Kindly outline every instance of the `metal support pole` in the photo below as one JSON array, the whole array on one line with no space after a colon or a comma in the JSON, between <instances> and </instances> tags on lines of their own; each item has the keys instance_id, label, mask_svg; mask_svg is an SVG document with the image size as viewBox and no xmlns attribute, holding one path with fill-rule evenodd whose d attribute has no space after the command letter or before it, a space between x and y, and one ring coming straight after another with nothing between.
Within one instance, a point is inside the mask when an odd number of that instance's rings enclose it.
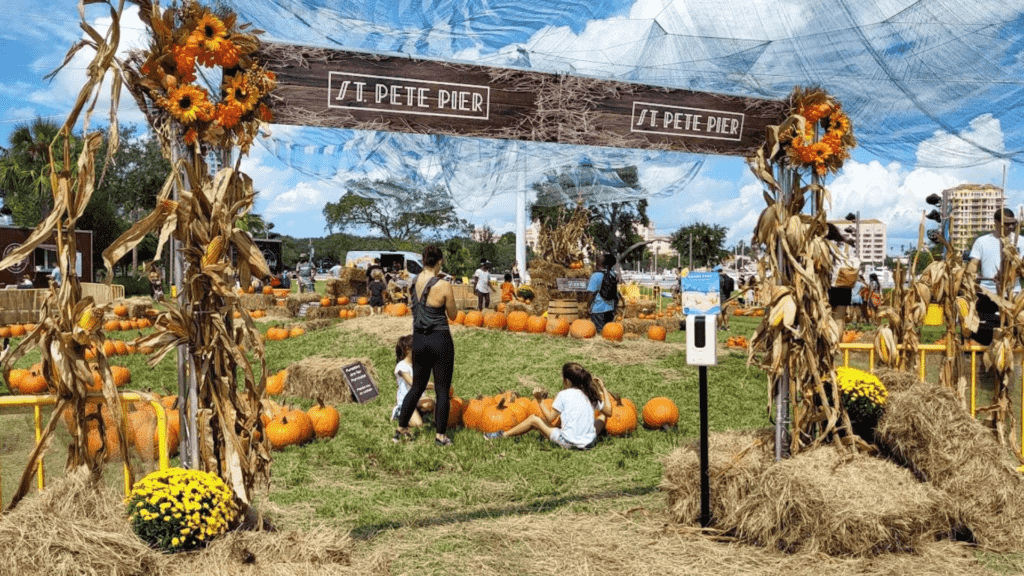
<instances>
[{"instance_id":1,"label":"metal support pole","mask_svg":"<svg viewBox=\"0 0 1024 576\"><path fill-rule=\"evenodd\" d=\"M699 374L699 400L700 422L700 457L701 475L700 479L701 501L700 523L702 527L707 527L711 524L710 501L710 486L708 432L708 403L707 366L698 366Z\"/></svg>"}]
</instances>

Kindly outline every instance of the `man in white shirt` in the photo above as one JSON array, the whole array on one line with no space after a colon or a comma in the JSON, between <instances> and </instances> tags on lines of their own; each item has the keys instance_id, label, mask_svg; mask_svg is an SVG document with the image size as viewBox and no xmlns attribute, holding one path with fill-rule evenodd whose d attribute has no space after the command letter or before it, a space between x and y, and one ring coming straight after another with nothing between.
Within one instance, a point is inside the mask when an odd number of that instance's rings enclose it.
<instances>
[{"instance_id":1,"label":"man in white shirt","mask_svg":"<svg viewBox=\"0 0 1024 576\"><path fill-rule=\"evenodd\" d=\"M991 344L993 329L999 324L998 307L984 291L997 294L997 280L1000 270L1002 242L1012 242L1016 239L1017 254L1024 253L1024 239L1017 230L1017 220L1011 209L1003 208L996 211L994 218L994 227L992 233L982 236L975 240L970 253L969 270L977 272L979 288L976 308L978 312L981 325L972 338L981 345ZM1020 291L1018 278L1014 278L1012 284L1014 294Z\"/></svg>"},{"instance_id":2,"label":"man in white shirt","mask_svg":"<svg viewBox=\"0 0 1024 576\"><path fill-rule=\"evenodd\" d=\"M481 260L480 266L474 273L471 281L474 288L474 292L478 298L478 309L482 311L490 306L490 273L491 263L485 258Z\"/></svg>"},{"instance_id":3,"label":"man in white shirt","mask_svg":"<svg viewBox=\"0 0 1024 576\"><path fill-rule=\"evenodd\" d=\"M343 267L341 260L336 265L330 268L330 273L332 277L336 279L340 279L341 272Z\"/></svg>"}]
</instances>

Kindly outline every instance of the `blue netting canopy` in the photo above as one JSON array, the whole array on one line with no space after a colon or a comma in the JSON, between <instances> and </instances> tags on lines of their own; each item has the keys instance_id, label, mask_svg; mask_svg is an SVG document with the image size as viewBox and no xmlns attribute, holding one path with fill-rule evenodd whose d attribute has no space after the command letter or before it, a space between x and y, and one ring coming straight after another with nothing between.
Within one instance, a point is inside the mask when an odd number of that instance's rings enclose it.
<instances>
[{"instance_id":1,"label":"blue netting canopy","mask_svg":"<svg viewBox=\"0 0 1024 576\"><path fill-rule=\"evenodd\" d=\"M225 4L266 33L264 39L285 43L580 76L751 97L784 99L795 86L821 86L837 97L853 120L860 148L882 159L920 167L946 168L975 166L997 160L1024 163L1024 4L1002 0L816 0L786 3L751 0L639 0L635 2L587 0L424 0L341 2L330 0L228 0ZM279 127L263 144L283 162L307 174L343 183L358 179L399 179L432 190L441 184L456 204L471 210L496 195L536 184L557 185L557 174L584 163L600 172L633 165L674 167L679 180L655 191L597 181L589 185L574 184L595 202L677 193L699 172L704 158L692 154L349 130Z\"/></svg>"}]
</instances>

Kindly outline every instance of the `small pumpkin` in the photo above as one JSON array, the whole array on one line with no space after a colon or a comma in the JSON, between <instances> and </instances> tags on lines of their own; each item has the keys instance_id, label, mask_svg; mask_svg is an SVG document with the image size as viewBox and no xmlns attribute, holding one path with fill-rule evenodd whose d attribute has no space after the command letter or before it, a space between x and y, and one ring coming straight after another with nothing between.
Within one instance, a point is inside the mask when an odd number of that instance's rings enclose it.
<instances>
[{"instance_id":1,"label":"small pumpkin","mask_svg":"<svg viewBox=\"0 0 1024 576\"><path fill-rule=\"evenodd\" d=\"M273 450L282 450L287 446L300 444L302 442L303 430L301 425L283 412L269 422L265 427L265 432Z\"/></svg>"},{"instance_id":2,"label":"small pumpkin","mask_svg":"<svg viewBox=\"0 0 1024 576\"><path fill-rule=\"evenodd\" d=\"M567 320L561 317L553 319L548 319L546 327L546 331L549 335L556 336L565 336L569 333L571 326Z\"/></svg>"},{"instance_id":3,"label":"small pumpkin","mask_svg":"<svg viewBox=\"0 0 1024 576\"><path fill-rule=\"evenodd\" d=\"M262 294L267 295L271 295L275 292L273 292L273 287L268 285L262 288Z\"/></svg>"},{"instance_id":4,"label":"small pumpkin","mask_svg":"<svg viewBox=\"0 0 1024 576\"><path fill-rule=\"evenodd\" d=\"M603 328L601 334L604 339L615 341L621 341L623 338L624 329L622 324L618 322L609 322Z\"/></svg>"},{"instance_id":5,"label":"small pumpkin","mask_svg":"<svg viewBox=\"0 0 1024 576\"><path fill-rule=\"evenodd\" d=\"M299 326L295 326L288 332L288 337L293 338L299 337L305 335L305 330Z\"/></svg>"},{"instance_id":6,"label":"small pumpkin","mask_svg":"<svg viewBox=\"0 0 1024 576\"><path fill-rule=\"evenodd\" d=\"M522 332L527 331L530 316L524 311L513 311L507 315L507 330L514 332Z\"/></svg>"},{"instance_id":7,"label":"small pumpkin","mask_svg":"<svg viewBox=\"0 0 1024 576\"><path fill-rule=\"evenodd\" d=\"M576 319L570 326L569 331L569 335L574 338L581 339L586 339L593 338L596 334L596 326L590 319Z\"/></svg>"},{"instance_id":8,"label":"small pumpkin","mask_svg":"<svg viewBox=\"0 0 1024 576\"><path fill-rule=\"evenodd\" d=\"M637 411L634 403L627 398L620 397L616 397L612 407L612 415L608 417L605 426L605 431L612 436L623 436L631 433L636 430L638 423Z\"/></svg>"},{"instance_id":9,"label":"small pumpkin","mask_svg":"<svg viewBox=\"0 0 1024 576\"><path fill-rule=\"evenodd\" d=\"M364 296L365 297L359 297L357 301L358 306L359 305L368 305L368 298Z\"/></svg>"},{"instance_id":10,"label":"small pumpkin","mask_svg":"<svg viewBox=\"0 0 1024 576\"><path fill-rule=\"evenodd\" d=\"M661 341L665 341L667 334L666 329L662 326L654 324L656 325L652 325L648 328L647 335L648 339L652 340Z\"/></svg>"},{"instance_id":11,"label":"small pumpkin","mask_svg":"<svg viewBox=\"0 0 1024 576\"><path fill-rule=\"evenodd\" d=\"M485 324L487 328L499 330L504 330L507 325L507 318L505 314L501 312L495 312L485 317Z\"/></svg>"},{"instance_id":12,"label":"small pumpkin","mask_svg":"<svg viewBox=\"0 0 1024 576\"><path fill-rule=\"evenodd\" d=\"M26 326L21 324L15 324L11 326L11 333L12 337L22 337L26 335L27 331Z\"/></svg>"},{"instance_id":13,"label":"small pumpkin","mask_svg":"<svg viewBox=\"0 0 1024 576\"><path fill-rule=\"evenodd\" d=\"M282 370L275 374L267 377L266 388L266 393L269 395L274 396L282 394L287 378L287 370Z\"/></svg>"},{"instance_id":14,"label":"small pumpkin","mask_svg":"<svg viewBox=\"0 0 1024 576\"><path fill-rule=\"evenodd\" d=\"M324 297L320 299L320 305L323 307L327 307L331 306L332 302L331 298L326 297Z\"/></svg>"},{"instance_id":15,"label":"small pumpkin","mask_svg":"<svg viewBox=\"0 0 1024 576\"><path fill-rule=\"evenodd\" d=\"M542 316L529 316L526 327L526 331L529 333L544 333L547 326L547 318Z\"/></svg>"},{"instance_id":16,"label":"small pumpkin","mask_svg":"<svg viewBox=\"0 0 1024 576\"><path fill-rule=\"evenodd\" d=\"M457 312L455 319L450 321L450 323L457 324L463 324L465 320L466 316L465 312L461 310Z\"/></svg>"},{"instance_id":17,"label":"small pumpkin","mask_svg":"<svg viewBox=\"0 0 1024 576\"><path fill-rule=\"evenodd\" d=\"M337 301L338 305L343 305L341 306L347 305L349 304L350 300L348 296L342 296L337 298Z\"/></svg>"},{"instance_id":18,"label":"small pumpkin","mask_svg":"<svg viewBox=\"0 0 1024 576\"><path fill-rule=\"evenodd\" d=\"M475 310L471 310L465 315L464 323L466 326L479 327L483 325L484 318L482 312Z\"/></svg>"},{"instance_id":19,"label":"small pumpkin","mask_svg":"<svg viewBox=\"0 0 1024 576\"><path fill-rule=\"evenodd\" d=\"M655 397L648 401L644 406L642 412L643 421L646 428L653 429L665 429L678 425L679 413L677 406L671 399L664 397Z\"/></svg>"},{"instance_id":20,"label":"small pumpkin","mask_svg":"<svg viewBox=\"0 0 1024 576\"><path fill-rule=\"evenodd\" d=\"M336 408L324 404L321 398L317 397L317 404L309 409L307 413L312 423L316 438L332 438L337 434L340 422L340 414Z\"/></svg>"},{"instance_id":21,"label":"small pumpkin","mask_svg":"<svg viewBox=\"0 0 1024 576\"><path fill-rule=\"evenodd\" d=\"M485 433L490 433L509 430L518 423L516 419L517 412L513 409L513 404L503 398L496 404L488 406L483 410L477 423L477 429Z\"/></svg>"},{"instance_id":22,"label":"small pumpkin","mask_svg":"<svg viewBox=\"0 0 1024 576\"><path fill-rule=\"evenodd\" d=\"M119 317L124 318L128 318L128 307L124 304L117 304L113 309L114 314Z\"/></svg>"}]
</instances>

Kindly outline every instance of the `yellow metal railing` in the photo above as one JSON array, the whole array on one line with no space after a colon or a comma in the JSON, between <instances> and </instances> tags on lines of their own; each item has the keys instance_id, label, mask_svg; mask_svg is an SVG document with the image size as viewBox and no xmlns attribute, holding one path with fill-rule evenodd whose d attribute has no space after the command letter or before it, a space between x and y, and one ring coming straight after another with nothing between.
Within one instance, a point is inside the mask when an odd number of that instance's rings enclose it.
<instances>
[{"instance_id":1,"label":"yellow metal railing","mask_svg":"<svg viewBox=\"0 0 1024 576\"><path fill-rule=\"evenodd\" d=\"M36 443L40 442L42 435L42 406L56 405L57 397L50 395L16 395L12 396L0 396L0 409L31 406L33 410ZM167 424L165 408L156 400L148 400L149 404L154 407L156 413L157 443L159 466L161 470L169 467L167 436ZM125 418L124 403L129 402L147 401L138 392L124 392L119 394L121 404L122 418ZM38 489L43 490L45 486L45 474L43 458L38 460L37 481ZM128 462L124 462L125 495L129 494L131 490ZM88 394L89 397L103 399L102 393ZM0 503L3 502L2 488L0 488Z\"/></svg>"},{"instance_id":2,"label":"yellow metal railing","mask_svg":"<svg viewBox=\"0 0 1024 576\"><path fill-rule=\"evenodd\" d=\"M977 408L977 379L978 353L984 353L987 347L978 345L963 346L963 351L970 354L970 413L974 418ZM843 366L849 367L850 351L868 352L868 372L874 372L875 354L873 343L841 343L840 348L843 354ZM928 354L945 354L946 346L942 344L919 344L918 348L919 380L926 381L926 360ZM1024 454L1024 369L1022 369L1021 396L1020 412L1022 456Z\"/></svg>"}]
</instances>

